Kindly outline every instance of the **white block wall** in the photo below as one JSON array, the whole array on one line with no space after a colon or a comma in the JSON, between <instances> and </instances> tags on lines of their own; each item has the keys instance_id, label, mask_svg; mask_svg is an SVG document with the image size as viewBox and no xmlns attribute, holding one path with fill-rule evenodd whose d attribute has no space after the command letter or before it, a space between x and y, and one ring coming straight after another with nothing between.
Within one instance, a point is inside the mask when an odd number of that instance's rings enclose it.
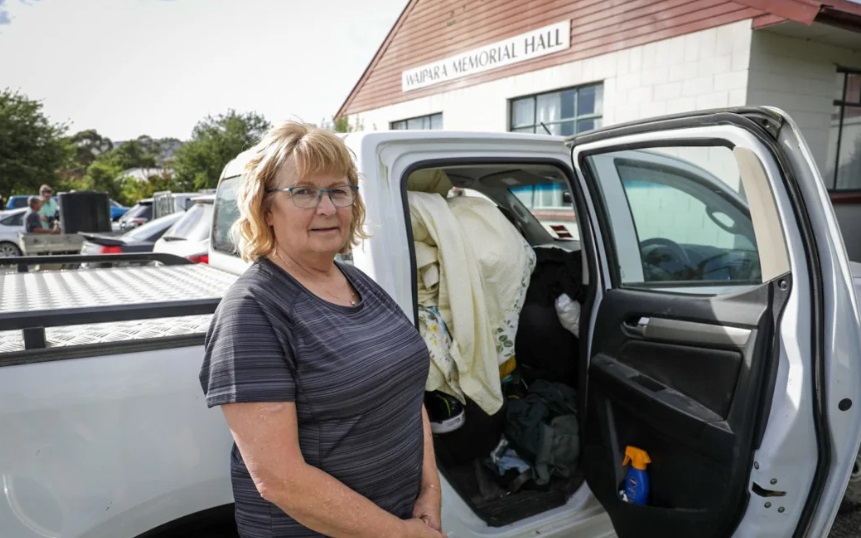
<instances>
[{"instance_id":1,"label":"white block wall","mask_svg":"<svg viewBox=\"0 0 861 538\"><path fill-rule=\"evenodd\" d=\"M836 66L861 68L861 54L849 50L771 33L765 30L755 32L752 38L748 95L748 104L775 106L784 110L798 123L822 173L831 168L827 164L830 125L834 99L838 96Z\"/></svg>"},{"instance_id":2,"label":"white block wall","mask_svg":"<svg viewBox=\"0 0 861 538\"><path fill-rule=\"evenodd\" d=\"M728 25L524 74L404 102L351 116L351 124L358 120L365 130L383 130L389 128L390 122L442 111L444 129L451 130L507 131L508 127L508 99L585 84L604 82L604 125L673 113L745 104L752 32L749 20Z\"/></svg>"}]
</instances>

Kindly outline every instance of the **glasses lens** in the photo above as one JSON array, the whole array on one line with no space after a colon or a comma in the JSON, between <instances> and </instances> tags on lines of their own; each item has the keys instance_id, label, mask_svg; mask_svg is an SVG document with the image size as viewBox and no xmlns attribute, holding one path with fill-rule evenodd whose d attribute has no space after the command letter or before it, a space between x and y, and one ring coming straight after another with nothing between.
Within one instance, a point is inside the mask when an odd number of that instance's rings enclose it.
<instances>
[{"instance_id":1,"label":"glasses lens","mask_svg":"<svg viewBox=\"0 0 861 538\"><path fill-rule=\"evenodd\" d=\"M317 206L319 194L319 189L308 187L303 187L292 190L292 199L295 205L301 208L311 208Z\"/></svg>"},{"instance_id":2,"label":"glasses lens","mask_svg":"<svg viewBox=\"0 0 861 538\"><path fill-rule=\"evenodd\" d=\"M353 189L348 186L344 186L342 187L337 187L331 190L330 196L334 205L338 207L347 207L353 204L355 197Z\"/></svg>"}]
</instances>

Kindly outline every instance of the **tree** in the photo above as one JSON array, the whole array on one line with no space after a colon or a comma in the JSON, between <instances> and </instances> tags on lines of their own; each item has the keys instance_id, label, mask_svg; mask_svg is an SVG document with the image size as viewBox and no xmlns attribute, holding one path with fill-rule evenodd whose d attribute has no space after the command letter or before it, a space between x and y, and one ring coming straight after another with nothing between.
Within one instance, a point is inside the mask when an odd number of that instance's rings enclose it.
<instances>
[{"instance_id":1,"label":"tree","mask_svg":"<svg viewBox=\"0 0 861 538\"><path fill-rule=\"evenodd\" d=\"M62 172L63 179L67 180L80 179L84 177L87 169L96 159L100 155L113 149L114 146L111 140L101 135L94 129L88 129L74 134L66 139L67 143L72 146L74 153L68 165Z\"/></svg>"},{"instance_id":2,"label":"tree","mask_svg":"<svg viewBox=\"0 0 861 538\"><path fill-rule=\"evenodd\" d=\"M170 174L166 172L150 175L145 182L133 177L122 177L118 182L121 191L115 199L126 205L130 205L142 199L151 197L155 192L169 190L176 191L177 189Z\"/></svg>"},{"instance_id":3,"label":"tree","mask_svg":"<svg viewBox=\"0 0 861 538\"><path fill-rule=\"evenodd\" d=\"M216 117L208 116L195 126L191 140L178 149L175 157L171 164L174 172L174 183L178 189L189 191L215 187L224 166L239 153L252 147L271 125L263 116L253 112L239 113L230 109L227 113Z\"/></svg>"},{"instance_id":4,"label":"tree","mask_svg":"<svg viewBox=\"0 0 861 538\"><path fill-rule=\"evenodd\" d=\"M54 124L42 113L42 104L7 88L0 91L0 191L3 195L36 193L42 183L56 183L59 178L57 172L71 156L71 148L63 138L67 128L65 124Z\"/></svg>"}]
</instances>

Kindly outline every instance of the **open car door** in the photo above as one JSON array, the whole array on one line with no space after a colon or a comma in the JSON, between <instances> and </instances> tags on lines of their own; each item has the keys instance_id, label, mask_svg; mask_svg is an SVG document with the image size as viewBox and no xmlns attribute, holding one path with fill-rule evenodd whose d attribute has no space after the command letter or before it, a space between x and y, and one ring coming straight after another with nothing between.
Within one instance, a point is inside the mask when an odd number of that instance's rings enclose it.
<instances>
[{"instance_id":1,"label":"open car door","mask_svg":"<svg viewBox=\"0 0 861 538\"><path fill-rule=\"evenodd\" d=\"M608 512L619 537L668 536L825 536L837 511L858 447L861 424L859 413L861 326L847 257L826 192L799 131L788 117L774 109L742 109L694 114L631 124L585 134L569 140L579 183L575 187L587 265L595 284L584 310L583 366L580 384L584 421L582 464L590 489ZM628 445L648 452L650 489L645 506L621 500L627 468L621 465Z\"/></svg>"}]
</instances>

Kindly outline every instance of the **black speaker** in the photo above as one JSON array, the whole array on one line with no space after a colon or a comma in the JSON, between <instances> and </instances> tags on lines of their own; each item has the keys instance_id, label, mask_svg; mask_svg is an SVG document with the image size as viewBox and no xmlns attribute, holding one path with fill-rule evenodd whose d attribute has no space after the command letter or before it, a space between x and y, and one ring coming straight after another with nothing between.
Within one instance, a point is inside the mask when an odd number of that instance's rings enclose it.
<instances>
[{"instance_id":1,"label":"black speaker","mask_svg":"<svg viewBox=\"0 0 861 538\"><path fill-rule=\"evenodd\" d=\"M85 191L75 191L59 194L59 202L60 222L63 233L92 232L111 232L110 203L108 194L103 192Z\"/></svg>"}]
</instances>

